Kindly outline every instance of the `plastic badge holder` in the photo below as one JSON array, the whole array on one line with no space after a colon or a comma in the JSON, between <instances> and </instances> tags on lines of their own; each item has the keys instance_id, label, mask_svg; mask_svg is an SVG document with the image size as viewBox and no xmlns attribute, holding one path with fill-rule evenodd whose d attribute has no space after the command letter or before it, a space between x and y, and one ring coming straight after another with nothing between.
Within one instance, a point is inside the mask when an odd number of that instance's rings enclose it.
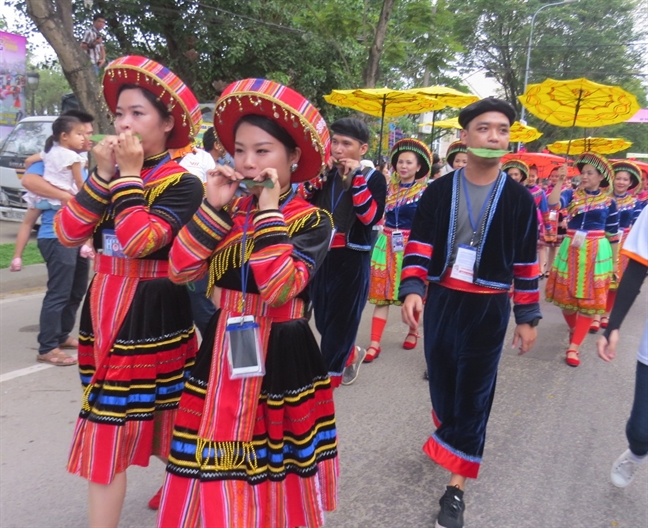
<instances>
[{"instance_id":1,"label":"plastic badge holder","mask_svg":"<svg viewBox=\"0 0 648 528\"><path fill-rule=\"evenodd\" d=\"M404 243L404 234L400 231L393 231L391 237L392 244L392 248L393 252L400 252L404 251L405 244Z\"/></svg>"},{"instance_id":2,"label":"plastic badge holder","mask_svg":"<svg viewBox=\"0 0 648 528\"><path fill-rule=\"evenodd\" d=\"M228 358L230 379L238 379L252 377L263 376L265 372L264 364L261 352L262 348L260 343L259 326L254 320L254 316L244 316L240 317L232 317L227 319L226 336L226 347Z\"/></svg>"}]
</instances>

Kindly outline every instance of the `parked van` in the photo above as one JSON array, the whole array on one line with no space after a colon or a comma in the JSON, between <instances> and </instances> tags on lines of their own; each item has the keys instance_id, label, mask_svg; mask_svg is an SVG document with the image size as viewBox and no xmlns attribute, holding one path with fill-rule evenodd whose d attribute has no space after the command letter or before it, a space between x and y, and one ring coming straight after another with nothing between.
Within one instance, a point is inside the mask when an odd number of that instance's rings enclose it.
<instances>
[{"instance_id":1,"label":"parked van","mask_svg":"<svg viewBox=\"0 0 648 528\"><path fill-rule=\"evenodd\" d=\"M44 147L46 139L52 134L52 124L57 116L35 116L23 119L16 125L0 148L0 220L5 220L22 222L27 209L27 204L22 197L25 190L20 181L25 171L24 163L26 158L35 153L41 152Z\"/></svg>"}]
</instances>

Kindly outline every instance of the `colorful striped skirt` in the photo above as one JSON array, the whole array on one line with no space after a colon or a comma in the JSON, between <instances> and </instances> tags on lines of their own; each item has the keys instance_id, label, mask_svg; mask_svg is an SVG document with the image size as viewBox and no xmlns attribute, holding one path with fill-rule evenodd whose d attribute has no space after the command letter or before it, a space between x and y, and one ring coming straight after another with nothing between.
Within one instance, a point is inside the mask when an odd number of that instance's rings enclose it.
<instances>
[{"instance_id":1,"label":"colorful striped skirt","mask_svg":"<svg viewBox=\"0 0 648 528\"><path fill-rule=\"evenodd\" d=\"M613 280L610 285L610 289L618 289L618 286L623 276L624 272L627 267L629 259L626 255L621 253L621 249L630 232L630 228L619 228L622 232L620 240L618 246L619 250L618 255L618 263L616 276L616 280Z\"/></svg>"},{"instance_id":2,"label":"colorful striped skirt","mask_svg":"<svg viewBox=\"0 0 648 528\"><path fill-rule=\"evenodd\" d=\"M569 230L559 249L549 276L546 288L546 299L564 310L575 311L588 315L604 314L606 310L607 296L613 273L613 259L612 248L603 231L589 231L586 239L582 246L577 248L572 246L573 230Z\"/></svg>"},{"instance_id":3,"label":"colorful striped skirt","mask_svg":"<svg viewBox=\"0 0 648 528\"><path fill-rule=\"evenodd\" d=\"M321 353L306 319L296 319L273 324L270 333L266 362L266 373L263 378L252 442L256 457L253 465L249 459L236 469L216 468L213 455L199 463L196 456L199 432L209 384L219 382L209 379L217 320L221 312L217 312L211 321L197 357L196 364L185 386L175 427L158 521L158 527L185 527L270 528L319 527L324 525L324 513L336 508L338 468L336 426L331 385Z\"/></svg>"},{"instance_id":4,"label":"colorful striped skirt","mask_svg":"<svg viewBox=\"0 0 648 528\"><path fill-rule=\"evenodd\" d=\"M173 284L168 278L142 280L137 286L132 303L115 341L102 364L93 384L89 386L96 369L94 349L95 337L90 309L92 283L83 306L80 320L79 351L79 368L84 391L84 405L77 422L68 463L68 471L96 483L109 484L117 473L123 472L131 465L147 466L152 454L166 459L169 453L172 429L185 380L194 362L197 345L186 287Z\"/></svg>"},{"instance_id":5,"label":"colorful striped skirt","mask_svg":"<svg viewBox=\"0 0 648 528\"><path fill-rule=\"evenodd\" d=\"M402 304L398 299L398 295L403 257L403 252L394 252L392 249L392 241L391 234L393 229L386 227L379 235L371 256L371 269L369 293L368 299L371 304L382 305L398 305ZM406 244L409 237L410 230L401 230L404 237L404 243Z\"/></svg>"}]
</instances>

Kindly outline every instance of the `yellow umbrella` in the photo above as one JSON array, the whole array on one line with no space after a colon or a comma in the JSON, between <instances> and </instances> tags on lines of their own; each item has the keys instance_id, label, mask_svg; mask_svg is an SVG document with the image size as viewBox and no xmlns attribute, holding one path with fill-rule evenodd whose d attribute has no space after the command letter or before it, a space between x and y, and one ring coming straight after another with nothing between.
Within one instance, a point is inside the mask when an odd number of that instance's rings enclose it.
<instances>
[{"instance_id":1,"label":"yellow umbrella","mask_svg":"<svg viewBox=\"0 0 648 528\"><path fill-rule=\"evenodd\" d=\"M423 88L415 88L407 91L425 96L437 102L437 105L429 110L440 110L446 107L461 108L479 100L478 96L464 93L455 89L443 86L437 85Z\"/></svg>"},{"instance_id":2,"label":"yellow umbrella","mask_svg":"<svg viewBox=\"0 0 648 528\"><path fill-rule=\"evenodd\" d=\"M620 87L596 83L584 78L569 80L561 80L547 79L541 83L529 85L524 94L518 97L520 101L530 113L550 124L563 127L571 127L578 126L588 128L615 124L627 120L639 111L640 107L635 96Z\"/></svg>"},{"instance_id":3,"label":"yellow umbrella","mask_svg":"<svg viewBox=\"0 0 648 528\"><path fill-rule=\"evenodd\" d=\"M447 128L462 129L461 125L459 125L458 119L459 118L456 117L448 119L423 123L418 125L419 127L428 126L435 126L441 128Z\"/></svg>"},{"instance_id":4,"label":"yellow umbrella","mask_svg":"<svg viewBox=\"0 0 648 528\"><path fill-rule=\"evenodd\" d=\"M598 154L607 155L615 153L626 149L630 147L633 143L622 138L609 138L590 137L567 141L558 141L546 146L553 154L580 154L584 152L593 152Z\"/></svg>"},{"instance_id":5,"label":"yellow umbrella","mask_svg":"<svg viewBox=\"0 0 648 528\"><path fill-rule=\"evenodd\" d=\"M510 142L516 142L527 143L533 141L537 139L544 134L535 128L530 126L524 125L517 120L510 128Z\"/></svg>"}]
</instances>

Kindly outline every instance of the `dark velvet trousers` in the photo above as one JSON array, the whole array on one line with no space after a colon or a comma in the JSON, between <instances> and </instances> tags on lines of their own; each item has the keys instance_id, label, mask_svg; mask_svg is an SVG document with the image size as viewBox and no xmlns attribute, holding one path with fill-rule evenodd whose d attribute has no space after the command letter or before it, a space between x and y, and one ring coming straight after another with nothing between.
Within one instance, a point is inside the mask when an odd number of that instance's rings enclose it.
<instances>
[{"instance_id":1,"label":"dark velvet trousers","mask_svg":"<svg viewBox=\"0 0 648 528\"><path fill-rule=\"evenodd\" d=\"M329 251L325 260L310 283L309 292L313 305L316 327L321 336L321 350L330 376L340 376L350 354L354 347L361 316L368 297L370 270L370 251L357 251L346 248L336 248Z\"/></svg>"},{"instance_id":2,"label":"dark velvet trousers","mask_svg":"<svg viewBox=\"0 0 648 528\"><path fill-rule=\"evenodd\" d=\"M424 451L437 463L451 472L472 478L477 477L484 448L486 429L495 391L497 371L510 314L510 300L507 293L481 294L453 290L436 284L430 284L424 314L424 347L428 370L433 419L437 428L424 446Z\"/></svg>"}]
</instances>

